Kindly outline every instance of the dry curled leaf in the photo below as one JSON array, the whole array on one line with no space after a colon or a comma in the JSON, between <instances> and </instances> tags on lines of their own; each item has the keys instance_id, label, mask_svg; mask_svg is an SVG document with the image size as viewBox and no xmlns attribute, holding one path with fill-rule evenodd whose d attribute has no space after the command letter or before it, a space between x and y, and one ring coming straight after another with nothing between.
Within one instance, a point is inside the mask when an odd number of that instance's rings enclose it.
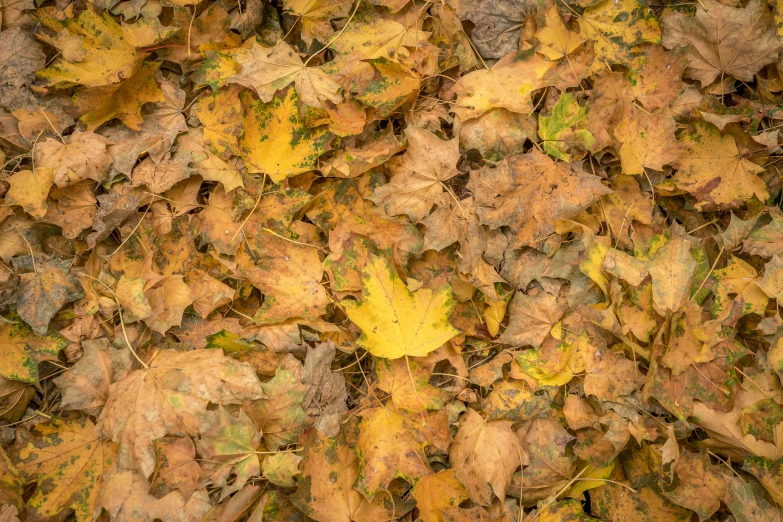
<instances>
[{"instance_id":1,"label":"dry curled leaf","mask_svg":"<svg viewBox=\"0 0 783 522\"><path fill-rule=\"evenodd\" d=\"M488 506L492 504L493 494L503 502L512 475L521 462L522 457L519 442L511 428L511 421L486 422L474 409L468 409L452 444L451 451L457 479L464 484L471 499L481 505Z\"/></svg>"}]
</instances>

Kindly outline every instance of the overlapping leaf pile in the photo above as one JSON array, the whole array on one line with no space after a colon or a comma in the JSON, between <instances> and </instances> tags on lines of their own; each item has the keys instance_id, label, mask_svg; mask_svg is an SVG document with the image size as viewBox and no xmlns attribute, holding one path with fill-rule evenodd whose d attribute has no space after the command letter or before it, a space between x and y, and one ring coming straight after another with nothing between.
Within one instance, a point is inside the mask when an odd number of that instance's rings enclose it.
<instances>
[{"instance_id":1,"label":"overlapping leaf pile","mask_svg":"<svg viewBox=\"0 0 783 522\"><path fill-rule=\"evenodd\" d=\"M707 520L770 521L783 519L783 238L779 130L783 123L783 5L759 0L660 4L623 0L449 0L437 3L402 0L75 0L0 0L0 259L0 520L412 521Z\"/></svg>"}]
</instances>

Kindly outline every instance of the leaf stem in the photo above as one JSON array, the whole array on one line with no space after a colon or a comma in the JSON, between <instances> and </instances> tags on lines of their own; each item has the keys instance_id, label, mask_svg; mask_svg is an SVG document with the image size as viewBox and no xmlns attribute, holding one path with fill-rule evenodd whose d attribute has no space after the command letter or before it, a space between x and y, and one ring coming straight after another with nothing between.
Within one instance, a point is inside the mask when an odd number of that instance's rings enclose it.
<instances>
[{"instance_id":1,"label":"leaf stem","mask_svg":"<svg viewBox=\"0 0 783 522\"><path fill-rule=\"evenodd\" d=\"M361 0L358 0L351 14L342 29L321 49L310 56L303 64L303 68L307 66L310 61L316 56L328 48L342 35L349 25L357 11L361 3Z\"/></svg>"}]
</instances>

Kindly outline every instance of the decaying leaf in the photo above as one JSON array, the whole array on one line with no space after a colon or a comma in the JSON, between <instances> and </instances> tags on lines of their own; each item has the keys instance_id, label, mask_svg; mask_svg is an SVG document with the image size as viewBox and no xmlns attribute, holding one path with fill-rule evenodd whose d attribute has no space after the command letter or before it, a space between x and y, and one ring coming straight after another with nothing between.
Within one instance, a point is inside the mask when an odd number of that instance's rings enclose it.
<instances>
[{"instance_id":1,"label":"decaying leaf","mask_svg":"<svg viewBox=\"0 0 783 522\"><path fill-rule=\"evenodd\" d=\"M77 18L61 20L51 16L44 16L39 19L42 25L51 30L55 36L46 35L43 39L60 50L62 54L50 67L37 73L49 86L66 87L77 84L93 87L108 85L132 77L146 55L142 52L138 52L134 44L130 41L120 25L106 13L98 13L94 8L84 10Z\"/></svg>"},{"instance_id":2,"label":"decaying leaf","mask_svg":"<svg viewBox=\"0 0 783 522\"><path fill-rule=\"evenodd\" d=\"M202 468L208 479L213 485L222 489L221 498L242 488L249 479L260 474L260 467L259 456L255 453L260 443L261 433L256 431L250 419L241 409L238 418L232 415L223 408L219 408L215 419L208 422L213 426L209 431L203 433L197 441L198 452L206 460L202 464Z\"/></svg>"},{"instance_id":3,"label":"decaying leaf","mask_svg":"<svg viewBox=\"0 0 783 522\"><path fill-rule=\"evenodd\" d=\"M33 217L40 218L44 217L48 207L46 201L50 189L55 177L54 170L50 167L38 167L34 171L26 170L17 172L7 180L10 185L6 197L6 203L20 206Z\"/></svg>"},{"instance_id":4,"label":"decaying leaf","mask_svg":"<svg viewBox=\"0 0 783 522\"><path fill-rule=\"evenodd\" d=\"M242 97L245 109L244 132L240 139L240 147L250 172L266 174L277 183L289 176L312 170L319 156L326 151L331 135L325 127L308 128L300 113L298 105L299 97L293 87L289 87L282 95L278 94L268 103L259 102L247 96Z\"/></svg>"},{"instance_id":5,"label":"decaying leaf","mask_svg":"<svg viewBox=\"0 0 783 522\"><path fill-rule=\"evenodd\" d=\"M195 459L196 448L190 437L162 437L154 441L156 462L154 474L151 479L151 486L150 493L157 498L161 498L175 490L179 490L185 499L189 498L193 492L197 490L202 476L202 469Z\"/></svg>"},{"instance_id":6,"label":"decaying leaf","mask_svg":"<svg viewBox=\"0 0 783 522\"><path fill-rule=\"evenodd\" d=\"M362 422L357 447L360 462L355 487L370 499L380 490L387 490L392 479L401 478L413 484L423 477L432 473L424 455L424 437L413 423L402 415L388 408L379 407L362 412Z\"/></svg>"},{"instance_id":7,"label":"decaying leaf","mask_svg":"<svg viewBox=\"0 0 783 522\"><path fill-rule=\"evenodd\" d=\"M673 12L663 19L664 32L663 43L666 47L684 46L688 49L686 56L690 62L685 72L687 76L697 80L705 87L717 79L723 80L724 75L730 75L740 80L749 81L761 67L776 60L781 46L777 38L771 13L763 2L756 0L751 1L744 7L725 5L713 0L707 0L704 5L699 7L693 17L681 13Z\"/></svg>"},{"instance_id":8,"label":"decaying leaf","mask_svg":"<svg viewBox=\"0 0 783 522\"><path fill-rule=\"evenodd\" d=\"M13 323L0 325L0 351L2 355L0 367L0 375L8 379L15 380L31 384L37 384L39 377L38 363L45 360L56 360L59 352L69 344L68 340L59 335L54 333L44 336L36 335L24 322Z\"/></svg>"},{"instance_id":9,"label":"decaying leaf","mask_svg":"<svg viewBox=\"0 0 783 522\"><path fill-rule=\"evenodd\" d=\"M274 378L261 386L266 397L254 401L247 406L248 413L262 433L267 444L273 450L293 442L304 429L306 416L302 406L305 394L308 390L307 386L301 383L297 374L287 369L278 369Z\"/></svg>"},{"instance_id":10,"label":"decaying leaf","mask_svg":"<svg viewBox=\"0 0 783 522\"><path fill-rule=\"evenodd\" d=\"M443 512L458 507L461 502L469 498L465 488L457 478L455 470L445 470L438 473L423 477L412 491L412 495L416 500L423 522L444 522Z\"/></svg>"},{"instance_id":11,"label":"decaying leaf","mask_svg":"<svg viewBox=\"0 0 783 522\"><path fill-rule=\"evenodd\" d=\"M18 309L19 316L39 335L46 335L50 321L65 304L75 301L84 297L84 292L76 277L70 272L71 262L52 259L32 266L34 271L20 275L20 284L21 296L19 300Z\"/></svg>"},{"instance_id":12,"label":"decaying leaf","mask_svg":"<svg viewBox=\"0 0 783 522\"><path fill-rule=\"evenodd\" d=\"M488 506L492 504L493 493L503 502L511 476L521 462L520 447L509 421L486 422L473 409L468 409L451 449L457 479L464 484L471 499L481 505Z\"/></svg>"},{"instance_id":13,"label":"decaying leaf","mask_svg":"<svg viewBox=\"0 0 783 522\"><path fill-rule=\"evenodd\" d=\"M155 460L153 441L166 435L193 436L200 433L199 423L207 414L207 403L234 404L264 396L261 384L249 364L234 361L213 350L186 352L164 350L159 352L147 367L133 371L125 378L111 385L108 399L98 422L98 433L120 444L119 463L124 467L141 470L147 476L153 472ZM148 415L153 410L156 415Z\"/></svg>"},{"instance_id":14,"label":"decaying leaf","mask_svg":"<svg viewBox=\"0 0 783 522\"><path fill-rule=\"evenodd\" d=\"M91 520L97 502L103 475L115 462L117 455L117 445L101 439L92 422L88 420L76 421L54 419L33 427L30 440L13 451L11 457L25 482L38 482L38 487L28 506L38 516L51 517L69 508L74 510L78 520L83 521Z\"/></svg>"},{"instance_id":15,"label":"decaying leaf","mask_svg":"<svg viewBox=\"0 0 783 522\"><path fill-rule=\"evenodd\" d=\"M98 416L108 397L110 385L126 376L131 365L131 355L129 350L112 348L106 339L92 341L86 341L82 343L83 355L70 371L56 378L55 382L63 391L63 397L61 401L61 407L66 410L81 410L91 415Z\"/></svg>"}]
</instances>

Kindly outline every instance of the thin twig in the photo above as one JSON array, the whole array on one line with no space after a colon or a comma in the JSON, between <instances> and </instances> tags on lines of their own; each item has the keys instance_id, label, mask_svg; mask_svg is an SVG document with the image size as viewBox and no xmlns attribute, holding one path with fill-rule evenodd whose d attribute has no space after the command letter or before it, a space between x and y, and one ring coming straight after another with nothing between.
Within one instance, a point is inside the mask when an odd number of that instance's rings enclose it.
<instances>
[{"instance_id":1,"label":"thin twig","mask_svg":"<svg viewBox=\"0 0 783 522\"><path fill-rule=\"evenodd\" d=\"M28 247L30 251L31 258L33 271L34 273L38 273L37 272L33 250L29 242L26 238L21 232L17 231L17 234L21 237Z\"/></svg>"},{"instance_id":2,"label":"thin twig","mask_svg":"<svg viewBox=\"0 0 783 522\"><path fill-rule=\"evenodd\" d=\"M361 3L361 0L358 0L355 6L353 11L343 27L324 47L310 56L303 64L303 68L305 68L313 58L328 48L342 35L349 25L357 11Z\"/></svg>"}]
</instances>

